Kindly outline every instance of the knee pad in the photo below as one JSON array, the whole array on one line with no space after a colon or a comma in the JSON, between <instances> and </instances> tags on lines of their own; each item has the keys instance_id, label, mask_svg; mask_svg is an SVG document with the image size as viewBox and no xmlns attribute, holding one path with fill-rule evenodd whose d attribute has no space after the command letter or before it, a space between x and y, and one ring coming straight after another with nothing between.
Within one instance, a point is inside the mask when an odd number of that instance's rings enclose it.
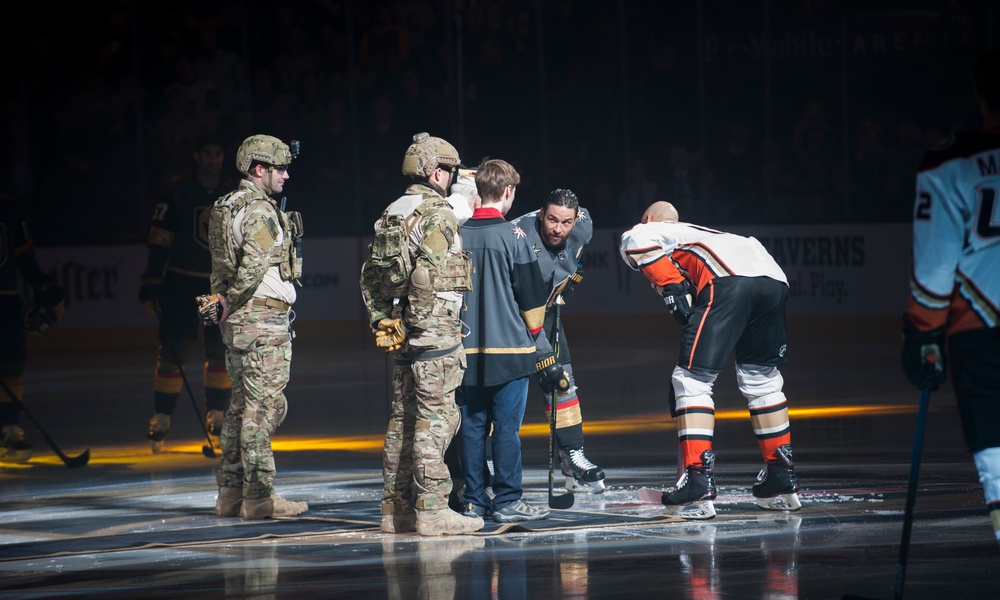
<instances>
[{"instance_id":1,"label":"knee pad","mask_svg":"<svg viewBox=\"0 0 1000 600\"><path fill-rule=\"evenodd\" d=\"M674 393L679 407L682 399L686 397L707 396L710 398L712 393L717 374L711 373L695 373L679 366L674 368L671 379Z\"/></svg>"},{"instance_id":2,"label":"knee pad","mask_svg":"<svg viewBox=\"0 0 1000 600\"><path fill-rule=\"evenodd\" d=\"M985 498L987 504L1000 502L1000 447L994 447L985 449L974 453L973 456L979 475L979 480L983 486Z\"/></svg>"},{"instance_id":3,"label":"knee pad","mask_svg":"<svg viewBox=\"0 0 1000 600\"><path fill-rule=\"evenodd\" d=\"M711 395L703 394L702 395L688 396L679 396L676 400L676 410L679 413L690 407L695 407L710 408L714 410L714 401Z\"/></svg>"},{"instance_id":4,"label":"knee pad","mask_svg":"<svg viewBox=\"0 0 1000 600\"><path fill-rule=\"evenodd\" d=\"M777 367L745 364L736 364L737 383L741 392L748 401L753 401L757 399L781 392L783 387L783 378Z\"/></svg>"}]
</instances>

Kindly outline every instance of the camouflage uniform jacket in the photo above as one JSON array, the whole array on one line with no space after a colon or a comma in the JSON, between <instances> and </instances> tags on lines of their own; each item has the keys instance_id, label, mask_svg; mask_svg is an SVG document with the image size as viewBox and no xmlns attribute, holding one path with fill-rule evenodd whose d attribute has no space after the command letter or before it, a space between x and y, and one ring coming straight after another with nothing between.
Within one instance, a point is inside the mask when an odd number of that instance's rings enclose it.
<instances>
[{"instance_id":1,"label":"camouflage uniform jacket","mask_svg":"<svg viewBox=\"0 0 1000 600\"><path fill-rule=\"evenodd\" d=\"M389 286L386 281L387 274L373 263L370 256L362 267L360 285L370 324L374 324L384 318L402 318L410 332L404 353L415 354L428 350L444 350L461 346L461 323L460 316L463 300L462 292L470 288L471 276L470 259L463 249L457 220L452 206L429 184L418 182L409 185L404 195L386 208L386 215L397 215L406 222L406 240L411 270L403 286ZM383 223L381 218L375 229Z\"/></svg>"},{"instance_id":2,"label":"camouflage uniform jacket","mask_svg":"<svg viewBox=\"0 0 1000 600\"><path fill-rule=\"evenodd\" d=\"M226 295L227 305L232 313L244 306L253 296L269 267L279 267L282 281L291 281L292 246L289 223L285 214L278 210L275 200L249 180L243 179L234 191L218 199L213 206L209 227L209 243L212 254L211 292ZM243 214L239 227L232 226L242 210ZM242 244L237 237L242 236Z\"/></svg>"}]
</instances>

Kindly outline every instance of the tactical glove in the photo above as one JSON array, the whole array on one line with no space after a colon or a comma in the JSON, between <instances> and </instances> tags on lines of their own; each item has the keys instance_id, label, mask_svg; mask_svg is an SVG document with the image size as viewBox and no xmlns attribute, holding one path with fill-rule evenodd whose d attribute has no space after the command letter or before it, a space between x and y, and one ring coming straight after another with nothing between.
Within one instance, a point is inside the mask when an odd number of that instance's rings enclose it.
<instances>
[{"instance_id":1,"label":"tactical glove","mask_svg":"<svg viewBox=\"0 0 1000 600\"><path fill-rule=\"evenodd\" d=\"M408 330L401 319L394 319L384 318L377 323L376 340L376 346L385 348L387 352L391 352L400 350L408 335Z\"/></svg>"},{"instance_id":2,"label":"tactical glove","mask_svg":"<svg viewBox=\"0 0 1000 600\"><path fill-rule=\"evenodd\" d=\"M538 356L536 360L536 370L540 387L545 394L550 394L554 391L560 392L564 392L568 390L570 386L570 380L569 376L563 369L561 364L557 362L554 354L550 352Z\"/></svg>"},{"instance_id":3,"label":"tactical glove","mask_svg":"<svg viewBox=\"0 0 1000 600\"><path fill-rule=\"evenodd\" d=\"M683 325L687 324L693 311L691 291L690 285L686 282L670 284L663 286L661 291L663 298L668 310L679 324Z\"/></svg>"},{"instance_id":4,"label":"tactical glove","mask_svg":"<svg viewBox=\"0 0 1000 600\"><path fill-rule=\"evenodd\" d=\"M902 355L902 364L904 372L911 382L921 389L927 388L933 390L946 381L946 359L944 342L945 336L943 328L925 332L919 330L911 324L904 323L902 335L903 342Z\"/></svg>"},{"instance_id":5,"label":"tactical glove","mask_svg":"<svg viewBox=\"0 0 1000 600\"><path fill-rule=\"evenodd\" d=\"M195 299L197 306L198 316L206 326L215 325L224 321L228 317L230 313L226 305L225 297L217 293L198 296Z\"/></svg>"}]
</instances>

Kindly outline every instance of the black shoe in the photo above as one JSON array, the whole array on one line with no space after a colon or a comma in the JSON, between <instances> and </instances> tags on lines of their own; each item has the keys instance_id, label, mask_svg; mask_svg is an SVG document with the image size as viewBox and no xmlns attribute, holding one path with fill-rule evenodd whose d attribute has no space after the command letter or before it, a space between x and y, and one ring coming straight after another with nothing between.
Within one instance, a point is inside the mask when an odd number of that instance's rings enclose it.
<instances>
[{"instance_id":1,"label":"black shoe","mask_svg":"<svg viewBox=\"0 0 1000 600\"><path fill-rule=\"evenodd\" d=\"M465 507L465 511L455 511L460 513L464 516L472 518L477 517L486 518L492 516L492 509L484 507L472 503L468 503Z\"/></svg>"}]
</instances>

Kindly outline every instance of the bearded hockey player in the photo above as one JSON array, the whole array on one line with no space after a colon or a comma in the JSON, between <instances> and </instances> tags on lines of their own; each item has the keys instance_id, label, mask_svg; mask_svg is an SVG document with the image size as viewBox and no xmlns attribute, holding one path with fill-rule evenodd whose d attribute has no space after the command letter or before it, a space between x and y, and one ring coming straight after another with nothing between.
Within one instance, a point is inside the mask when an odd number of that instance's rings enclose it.
<instances>
[{"instance_id":1,"label":"bearded hockey player","mask_svg":"<svg viewBox=\"0 0 1000 600\"><path fill-rule=\"evenodd\" d=\"M545 283L550 293L546 306L544 330L553 333L558 326L559 346L558 359L570 377L570 389L557 394L555 440L558 446L562 472L566 477L565 486L568 491L600 493L605 489L605 472L585 457L582 417L576 381L572 368L569 346L562 322L556 322L554 306L558 303L563 303L573 295L575 286L583 280L584 271L579 261L584 248L593 235L593 223L586 209L580 207L578 198L570 189L556 189L549 194L539 209L511 221L524 231L527 240L536 253ZM551 395L545 394L547 420L551 416Z\"/></svg>"}]
</instances>

